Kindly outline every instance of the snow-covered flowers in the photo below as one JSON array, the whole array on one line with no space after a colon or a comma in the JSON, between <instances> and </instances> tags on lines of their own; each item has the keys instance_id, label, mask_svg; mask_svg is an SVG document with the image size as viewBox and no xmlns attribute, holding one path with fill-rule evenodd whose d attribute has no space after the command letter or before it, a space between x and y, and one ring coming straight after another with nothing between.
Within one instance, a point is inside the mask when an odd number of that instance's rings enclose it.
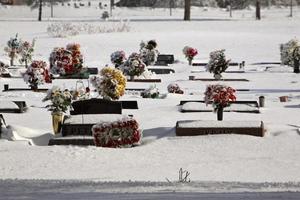
<instances>
[{"instance_id":1,"label":"snow-covered flowers","mask_svg":"<svg viewBox=\"0 0 300 200\"><path fill-rule=\"evenodd\" d=\"M100 78L99 76L95 76L91 77L91 83L96 89L101 96L106 99L112 100L116 100L123 96L125 92L126 83L126 79L125 77L120 70L110 67L104 67L100 72Z\"/></svg>"},{"instance_id":2,"label":"snow-covered flowers","mask_svg":"<svg viewBox=\"0 0 300 200\"><path fill-rule=\"evenodd\" d=\"M293 39L288 42L284 44L281 44L280 48L281 60L282 64L284 65L293 66L294 60L294 58L297 59L299 55L300 54L296 51L298 50L300 45L298 40L297 39Z\"/></svg>"},{"instance_id":3,"label":"snow-covered flowers","mask_svg":"<svg viewBox=\"0 0 300 200\"><path fill-rule=\"evenodd\" d=\"M83 57L80 50L80 45L78 44L68 44L66 49L62 48L56 48L51 52L50 57L49 59L51 72L54 74L66 75L70 75L75 74L80 72L83 67Z\"/></svg>"},{"instance_id":4,"label":"snow-covered flowers","mask_svg":"<svg viewBox=\"0 0 300 200\"><path fill-rule=\"evenodd\" d=\"M159 52L156 48L157 46L157 42L155 40L151 40L146 43L142 41L140 44L140 55L142 59L146 66L153 65L154 65L157 60L157 59Z\"/></svg>"},{"instance_id":5,"label":"snow-covered flowers","mask_svg":"<svg viewBox=\"0 0 300 200\"><path fill-rule=\"evenodd\" d=\"M158 98L159 96L159 90L155 85L151 85L149 88L141 92L141 96L144 98Z\"/></svg>"},{"instance_id":6,"label":"snow-covered flowers","mask_svg":"<svg viewBox=\"0 0 300 200\"><path fill-rule=\"evenodd\" d=\"M46 62L37 60L36 60L32 62L30 66L28 66L28 67L23 75L24 81L29 84L32 89L37 89L38 85L45 83L51 83L51 78L48 71Z\"/></svg>"},{"instance_id":7,"label":"snow-covered flowers","mask_svg":"<svg viewBox=\"0 0 300 200\"><path fill-rule=\"evenodd\" d=\"M21 41L19 49L20 58L19 61L21 64L24 63L25 63L26 68L27 67L29 62L33 61L32 60L34 50L35 40L33 40L32 43L30 43L27 41Z\"/></svg>"},{"instance_id":8,"label":"snow-covered flowers","mask_svg":"<svg viewBox=\"0 0 300 200\"><path fill-rule=\"evenodd\" d=\"M216 111L221 107L223 108L229 106L229 103L233 101L236 101L235 91L236 90L231 87L223 85L217 84L213 85L208 85L204 94L205 95L204 99L206 103L206 104L211 103L212 103L214 110L215 111Z\"/></svg>"},{"instance_id":9,"label":"snow-covered flowers","mask_svg":"<svg viewBox=\"0 0 300 200\"><path fill-rule=\"evenodd\" d=\"M182 89L180 88L178 84L174 83L172 83L168 85L167 89L169 93L173 93L182 94L184 93Z\"/></svg>"},{"instance_id":10,"label":"snow-covered flowers","mask_svg":"<svg viewBox=\"0 0 300 200\"><path fill-rule=\"evenodd\" d=\"M9 66L4 63L0 61L0 77L2 74L6 74L9 73L8 68Z\"/></svg>"},{"instance_id":11,"label":"snow-covered flowers","mask_svg":"<svg viewBox=\"0 0 300 200\"><path fill-rule=\"evenodd\" d=\"M22 40L18 39L18 35L17 33L15 37L10 39L7 43L7 47L4 48L4 51L7 52L8 55L11 59L11 65L15 64L13 63L14 59L16 59L17 58L20 51L20 47L21 41Z\"/></svg>"},{"instance_id":12,"label":"snow-covered flowers","mask_svg":"<svg viewBox=\"0 0 300 200\"><path fill-rule=\"evenodd\" d=\"M132 76L140 76L145 70L146 66L143 62L142 59L138 53L133 53L128 57L127 61L119 68L122 70L125 75Z\"/></svg>"},{"instance_id":13,"label":"snow-covered flowers","mask_svg":"<svg viewBox=\"0 0 300 200\"><path fill-rule=\"evenodd\" d=\"M43 101L47 101L50 100L51 102L51 104L46 106L50 112L51 110L52 112L53 113L57 113L66 112L71 105L72 97L71 93L66 89L64 90L62 90L58 87L55 86L51 89L49 89L46 96L43 100Z\"/></svg>"},{"instance_id":14,"label":"snow-covered flowers","mask_svg":"<svg viewBox=\"0 0 300 200\"><path fill-rule=\"evenodd\" d=\"M230 60L226 60L225 53L225 49L221 49L223 50L217 50L210 53L210 59L207 66L207 69L209 72L214 74L215 79L219 79L222 77L221 74L222 73L228 68Z\"/></svg>"},{"instance_id":15,"label":"snow-covered flowers","mask_svg":"<svg viewBox=\"0 0 300 200\"><path fill-rule=\"evenodd\" d=\"M137 144L140 142L142 135L140 129L139 131L139 126L136 120L132 118L126 117L121 120L115 122L109 123L101 123L97 124L92 127L92 131L94 138L94 142L96 146L105 147L115 148L130 147L135 144Z\"/></svg>"},{"instance_id":16,"label":"snow-covered flowers","mask_svg":"<svg viewBox=\"0 0 300 200\"><path fill-rule=\"evenodd\" d=\"M193 59L198 53L197 49L187 46L186 45L183 49L183 52L185 56L188 60L190 65L191 65Z\"/></svg>"},{"instance_id":17,"label":"snow-covered flowers","mask_svg":"<svg viewBox=\"0 0 300 200\"><path fill-rule=\"evenodd\" d=\"M125 52L121 50L122 51L117 51L112 53L111 56L111 61L115 66L117 68L124 63L126 59Z\"/></svg>"}]
</instances>

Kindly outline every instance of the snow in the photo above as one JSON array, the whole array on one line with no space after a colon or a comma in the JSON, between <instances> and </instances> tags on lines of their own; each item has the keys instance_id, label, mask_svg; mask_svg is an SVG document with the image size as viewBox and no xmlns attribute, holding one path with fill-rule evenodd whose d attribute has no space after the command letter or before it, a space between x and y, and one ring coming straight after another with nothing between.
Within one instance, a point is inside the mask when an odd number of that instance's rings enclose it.
<instances>
[{"instance_id":1,"label":"snow","mask_svg":"<svg viewBox=\"0 0 300 200\"><path fill-rule=\"evenodd\" d=\"M96 181L104 185L108 182L110 187L101 192L111 192L115 183L122 182L123 192L131 191L129 181L144 185L152 182L155 189L158 183L167 183L166 178L174 182L178 182L178 170L182 168L190 172L191 183L179 191L187 191L196 184L192 191L197 192L212 192L216 188L228 187L223 192L240 191L236 184L252 191L286 191L290 189L288 183L294 183L292 191L300 191L300 143L298 130L300 125L299 111L300 105L299 75L292 73L290 67L284 71L282 67L267 71L262 67L249 64L264 61L280 61L279 44L287 41L299 35L300 16L297 7L293 18L287 18L288 9L277 9L263 10L263 20L257 22L253 18L254 11L236 11L232 20L227 12L214 9L204 12L196 8L192 9L194 20L187 22L180 21L183 15L181 9L174 10L174 16L168 16L168 11L161 9L114 9L115 18L105 22L99 20L100 10L87 8L81 10L71 9L67 12L63 12L65 8L56 8L56 18L49 19L49 10L45 9L45 22L36 22L36 10L20 7L1 8L0 17L0 48L4 47L8 39L18 33L21 38L30 41L36 37L35 58L47 61L50 53L55 46L63 46L71 42L81 43L87 66L101 68L110 63L110 54L117 50L124 50L127 55L139 49L140 40L156 39L160 53L174 54L179 63L169 66L175 69L176 73L164 75L155 75L163 81L155 84L161 94L167 93L167 86L171 83L176 83L184 90L184 94L169 94L163 99L143 99L134 94L127 94L120 100L138 100L139 110L124 110L123 114L132 114L139 123L144 136L141 146L128 149L114 149L94 147L66 146L45 146L46 138L53 138L51 114L45 107L48 103L41 101L46 94L28 91L0 92L0 102L21 100L26 102L29 108L26 113L19 114L11 113L3 113L6 121L14 131L3 133L4 138L0 140L0 176L3 181L0 185L6 185L8 179L18 179L21 183L15 182L18 187L22 187L22 180L29 180L29 191L34 191L36 180L41 180L49 183L57 181L67 185L68 181ZM266 136L262 138L238 135L217 135L186 137L175 137L175 126L177 121L186 120L216 120L216 114L212 112L196 113L180 113L178 106L180 100L197 99L202 100L206 85L211 82L189 81L188 78L196 68L188 65L181 49L187 45L197 48L199 53L196 59L207 60L210 52L224 47L226 56L234 61L246 60L245 73L225 73L223 78L246 78L250 82L228 82L224 83L238 89L250 89L250 91L237 92L237 100L257 100L259 96L265 96L265 108L260 108L261 114L226 112L223 117L227 121L263 121L267 129ZM121 18L131 18L131 31L122 33L85 34L66 38L52 38L46 32L46 28L52 21L65 20L76 22L84 21L93 24L110 23ZM21 78L0 78L0 88L9 83L10 88L28 88ZM71 89L76 87L76 80L54 80L52 84L40 86L43 88L51 88L54 84ZM126 88L149 88L153 83L128 82ZM213 78L212 74L204 71L197 74L196 78ZM289 102L279 102L278 96L289 96ZM8 64L10 59L2 52L0 58ZM157 192L146 187L142 192ZM278 182L278 187L273 188L267 186ZM203 182L211 183L208 190ZM267 187L260 188L266 183ZM84 84L89 85L85 79Z\"/></svg>"},{"instance_id":2,"label":"snow","mask_svg":"<svg viewBox=\"0 0 300 200\"><path fill-rule=\"evenodd\" d=\"M1 100L0 109L19 109L19 108L15 103L11 101L7 101L3 100L2 102Z\"/></svg>"},{"instance_id":3,"label":"snow","mask_svg":"<svg viewBox=\"0 0 300 200\"><path fill-rule=\"evenodd\" d=\"M65 121L66 124L84 124L101 123L106 123L113 122L121 120L126 117L125 115L117 114L88 114L84 115L74 115L69 118L68 117Z\"/></svg>"}]
</instances>

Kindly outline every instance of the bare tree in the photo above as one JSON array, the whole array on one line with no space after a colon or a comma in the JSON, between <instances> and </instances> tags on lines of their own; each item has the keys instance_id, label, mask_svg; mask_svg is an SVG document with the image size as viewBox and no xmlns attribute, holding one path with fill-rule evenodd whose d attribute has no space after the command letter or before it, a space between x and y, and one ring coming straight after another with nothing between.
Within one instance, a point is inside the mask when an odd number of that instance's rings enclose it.
<instances>
[{"instance_id":1,"label":"bare tree","mask_svg":"<svg viewBox=\"0 0 300 200\"><path fill-rule=\"evenodd\" d=\"M191 10L191 0L185 0L184 11L184 19L185 21L190 20Z\"/></svg>"}]
</instances>

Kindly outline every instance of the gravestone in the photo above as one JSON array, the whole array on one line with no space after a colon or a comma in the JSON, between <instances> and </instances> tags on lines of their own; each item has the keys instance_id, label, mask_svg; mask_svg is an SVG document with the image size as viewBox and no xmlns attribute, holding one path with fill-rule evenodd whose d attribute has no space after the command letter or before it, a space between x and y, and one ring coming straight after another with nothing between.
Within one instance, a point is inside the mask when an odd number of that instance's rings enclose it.
<instances>
[{"instance_id":1,"label":"gravestone","mask_svg":"<svg viewBox=\"0 0 300 200\"><path fill-rule=\"evenodd\" d=\"M178 121L176 124L176 136L191 136L217 134L235 134L250 135L254 136L263 137L265 132L264 127L264 125L262 121L220 121L200 120L187 120L183 121Z\"/></svg>"},{"instance_id":2,"label":"gravestone","mask_svg":"<svg viewBox=\"0 0 300 200\"><path fill-rule=\"evenodd\" d=\"M148 70L156 74L166 74L175 73L175 70L170 68L159 68L153 67L155 68L149 68L148 66Z\"/></svg>"},{"instance_id":3,"label":"gravestone","mask_svg":"<svg viewBox=\"0 0 300 200\"><path fill-rule=\"evenodd\" d=\"M174 57L174 55L170 54L159 54L157 58L157 60L155 64L155 65L159 65L166 66L169 64L173 64L175 60Z\"/></svg>"}]
</instances>

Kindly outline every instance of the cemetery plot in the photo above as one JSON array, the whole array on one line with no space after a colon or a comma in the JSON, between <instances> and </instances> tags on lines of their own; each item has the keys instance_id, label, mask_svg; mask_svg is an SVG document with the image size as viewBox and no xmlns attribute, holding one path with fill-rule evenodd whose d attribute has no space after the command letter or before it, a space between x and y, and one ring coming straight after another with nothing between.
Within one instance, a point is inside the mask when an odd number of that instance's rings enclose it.
<instances>
[{"instance_id":1,"label":"cemetery plot","mask_svg":"<svg viewBox=\"0 0 300 200\"><path fill-rule=\"evenodd\" d=\"M199 120L187 120L185 121L178 121L176 124L176 136L195 136L199 135L220 134L235 134L250 135L254 136L263 137L265 133L263 121L221 121Z\"/></svg>"},{"instance_id":2,"label":"cemetery plot","mask_svg":"<svg viewBox=\"0 0 300 200\"><path fill-rule=\"evenodd\" d=\"M224 112L233 112L252 113L260 113L259 108L257 101L233 101L235 102L230 102L230 106L224 108ZM183 112L211 112L213 111L211 107L212 106L207 106L204 101L181 101L180 103L181 107L180 111Z\"/></svg>"}]
</instances>

